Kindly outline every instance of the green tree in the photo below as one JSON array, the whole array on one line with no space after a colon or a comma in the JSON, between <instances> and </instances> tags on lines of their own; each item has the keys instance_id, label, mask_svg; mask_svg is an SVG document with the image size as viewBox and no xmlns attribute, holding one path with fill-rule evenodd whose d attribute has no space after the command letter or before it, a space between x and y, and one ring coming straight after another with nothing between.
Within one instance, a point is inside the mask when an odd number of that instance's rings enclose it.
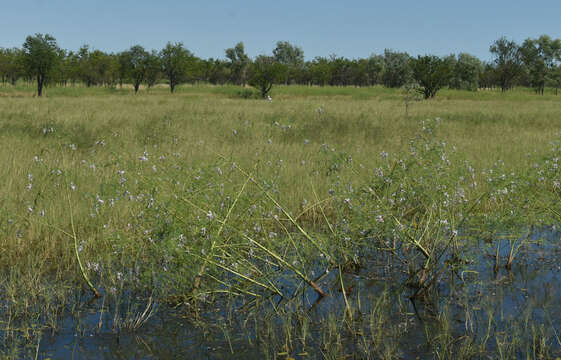
<instances>
[{"instance_id":1,"label":"green tree","mask_svg":"<svg viewBox=\"0 0 561 360\"><path fill-rule=\"evenodd\" d=\"M490 89L495 87L498 83L497 76L497 72L494 63L489 63L487 62L482 64L482 69L479 75L479 84L480 88L486 89Z\"/></svg>"},{"instance_id":2,"label":"green tree","mask_svg":"<svg viewBox=\"0 0 561 360\"><path fill-rule=\"evenodd\" d=\"M329 68L330 74L330 86L345 86L350 85L352 70L352 66L351 62L347 59L343 57L339 57L334 54L330 56Z\"/></svg>"},{"instance_id":3,"label":"green tree","mask_svg":"<svg viewBox=\"0 0 561 360\"><path fill-rule=\"evenodd\" d=\"M410 56L404 52L397 52L387 49L384 52L384 69L383 82L386 87L392 87L390 88L400 87L412 80L412 71L410 65L409 66Z\"/></svg>"},{"instance_id":4,"label":"green tree","mask_svg":"<svg viewBox=\"0 0 561 360\"><path fill-rule=\"evenodd\" d=\"M276 47L273 51L273 55L275 60L280 63L286 65L291 65L298 66L304 64L304 52L301 47L293 45L286 41L277 41Z\"/></svg>"},{"instance_id":5,"label":"green tree","mask_svg":"<svg viewBox=\"0 0 561 360\"><path fill-rule=\"evenodd\" d=\"M88 87L92 86L93 80L93 72L91 69L91 65L89 57L89 45L83 45L78 51L77 55L78 57L78 72L80 80Z\"/></svg>"},{"instance_id":6,"label":"green tree","mask_svg":"<svg viewBox=\"0 0 561 360\"><path fill-rule=\"evenodd\" d=\"M555 89L555 95L558 95L558 91L561 86L561 65L556 65L551 71L551 72L548 83L549 84Z\"/></svg>"},{"instance_id":7,"label":"green tree","mask_svg":"<svg viewBox=\"0 0 561 360\"><path fill-rule=\"evenodd\" d=\"M20 49L16 48L10 49L0 49L0 77L2 82L4 83L8 81L13 85L15 85L19 77L24 74L24 68L23 53Z\"/></svg>"},{"instance_id":8,"label":"green tree","mask_svg":"<svg viewBox=\"0 0 561 360\"><path fill-rule=\"evenodd\" d=\"M476 57L466 53L460 53L452 69L452 74L450 82L450 88L476 91L479 86L480 75L483 70L483 65L480 60Z\"/></svg>"},{"instance_id":9,"label":"green tree","mask_svg":"<svg viewBox=\"0 0 561 360\"><path fill-rule=\"evenodd\" d=\"M143 47L139 45L135 45L128 50L122 54L122 59L125 71L125 72L132 81L133 83L135 93L137 93L139 89L140 84L145 80L145 78L149 64L149 59L150 55Z\"/></svg>"},{"instance_id":10,"label":"green tree","mask_svg":"<svg viewBox=\"0 0 561 360\"><path fill-rule=\"evenodd\" d=\"M273 51L273 56L277 62L283 65L285 69L282 80L285 84L289 84L295 79L302 70L304 63L304 52L302 48L297 46L293 45L286 41L277 41L276 47Z\"/></svg>"},{"instance_id":11,"label":"green tree","mask_svg":"<svg viewBox=\"0 0 561 360\"><path fill-rule=\"evenodd\" d=\"M193 61L194 55L189 50L185 49L183 43L177 43L173 44L168 42L165 48L160 51L160 57L162 64L162 69L169 82L171 94L173 93L176 86L186 80L188 71L189 64Z\"/></svg>"},{"instance_id":12,"label":"green tree","mask_svg":"<svg viewBox=\"0 0 561 360\"><path fill-rule=\"evenodd\" d=\"M70 53L63 49L59 49L57 56L58 56L58 60L56 66L51 70L50 75L50 81L55 81L62 86L66 86L67 83L72 73L68 65L69 65L68 59Z\"/></svg>"},{"instance_id":13,"label":"green tree","mask_svg":"<svg viewBox=\"0 0 561 360\"><path fill-rule=\"evenodd\" d=\"M355 59L350 61L349 62L349 73L350 78L348 82L356 86L370 86L370 80L368 72L368 59Z\"/></svg>"},{"instance_id":14,"label":"green tree","mask_svg":"<svg viewBox=\"0 0 561 360\"><path fill-rule=\"evenodd\" d=\"M514 41L509 41L504 37L502 37L495 41L490 47L490 51L495 57L494 61L495 65L496 76L502 91L504 92L512 87L516 78L521 74L522 68L522 62L520 48Z\"/></svg>"},{"instance_id":15,"label":"green tree","mask_svg":"<svg viewBox=\"0 0 561 360\"><path fill-rule=\"evenodd\" d=\"M98 85L105 85L103 86L111 85L113 81L113 61L112 56L100 50L95 50L91 52L90 58L94 75L95 83Z\"/></svg>"},{"instance_id":16,"label":"green tree","mask_svg":"<svg viewBox=\"0 0 561 360\"><path fill-rule=\"evenodd\" d=\"M420 86L419 92L423 94L425 99L433 98L439 89L448 84L451 71L451 62L436 56L418 56L417 59L411 59L411 65L413 73L413 78L417 81Z\"/></svg>"},{"instance_id":17,"label":"green tree","mask_svg":"<svg viewBox=\"0 0 561 360\"><path fill-rule=\"evenodd\" d=\"M37 95L42 96L43 87L47 81L51 71L59 60L59 48L55 38L48 34L43 35L38 33L33 36L28 36L23 46L25 67L30 76L35 77L37 81Z\"/></svg>"},{"instance_id":18,"label":"green tree","mask_svg":"<svg viewBox=\"0 0 561 360\"><path fill-rule=\"evenodd\" d=\"M215 85L220 84L224 84L229 81L231 76L229 63L223 60L210 58L210 59L204 61L203 65L201 67L204 74L204 78L210 83Z\"/></svg>"},{"instance_id":19,"label":"green tree","mask_svg":"<svg viewBox=\"0 0 561 360\"><path fill-rule=\"evenodd\" d=\"M282 71L282 65L275 61L274 56L259 55L252 64L250 70L249 84L260 91L262 98L265 98L269 95L273 85L280 78Z\"/></svg>"},{"instance_id":20,"label":"green tree","mask_svg":"<svg viewBox=\"0 0 561 360\"><path fill-rule=\"evenodd\" d=\"M72 51L68 51L62 61L60 65L63 69L66 75L66 79L70 81L72 85L79 81L80 75L79 62L79 58L78 54Z\"/></svg>"},{"instance_id":21,"label":"green tree","mask_svg":"<svg viewBox=\"0 0 561 360\"><path fill-rule=\"evenodd\" d=\"M129 68L131 53L128 51L125 51L121 52L116 55L117 69L118 79L119 83L119 87L122 88L124 81L126 81L129 75Z\"/></svg>"},{"instance_id":22,"label":"green tree","mask_svg":"<svg viewBox=\"0 0 561 360\"><path fill-rule=\"evenodd\" d=\"M154 49L152 52L148 54L146 61L146 66L145 81L149 89L150 88L155 85L157 81L161 78L162 71L162 67L161 60L157 53Z\"/></svg>"},{"instance_id":23,"label":"green tree","mask_svg":"<svg viewBox=\"0 0 561 360\"><path fill-rule=\"evenodd\" d=\"M536 39L526 39L520 48L521 57L529 76L530 84L536 92L543 95L546 84L550 79L553 72L561 55L561 39L552 40L548 35L543 35Z\"/></svg>"},{"instance_id":24,"label":"green tree","mask_svg":"<svg viewBox=\"0 0 561 360\"><path fill-rule=\"evenodd\" d=\"M323 86L327 85L331 80L331 75L330 68L329 59L322 57L315 57L309 66L309 71L312 84L316 85Z\"/></svg>"},{"instance_id":25,"label":"green tree","mask_svg":"<svg viewBox=\"0 0 561 360\"><path fill-rule=\"evenodd\" d=\"M384 60L383 56L372 54L367 60L366 74L368 78L368 82L370 86L376 85L377 84L381 84L383 81L383 77L385 66Z\"/></svg>"},{"instance_id":26,"label":"green tree","mask_svg":"<svg viewBox=\"0 0 561 360\"><path fill-rule=\"evenodd\" d=\"M249 66L251 62L249 57L245 52L243 42L239 42L234 48L229 48L225 50L226 58L230 61L229 66L231 70L232 80L235 84L239 85L244 86L247 80L247 71Z\"/></svg>"}]
</instances>

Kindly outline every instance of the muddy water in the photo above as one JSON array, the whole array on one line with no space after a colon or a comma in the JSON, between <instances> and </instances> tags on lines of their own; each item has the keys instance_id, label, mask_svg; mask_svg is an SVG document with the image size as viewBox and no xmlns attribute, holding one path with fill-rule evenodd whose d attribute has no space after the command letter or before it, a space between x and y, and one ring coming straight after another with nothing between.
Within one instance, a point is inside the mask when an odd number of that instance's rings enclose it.
<instances>
[{"instance_id":1,"label":"muddy water","mask_svg":"<svg viewBox=\"0 0 561 360\"><path fill-rule=\"evenodd\" d=\"M455 347L469 338L473 344L483 344L481 356L495 357L510 342L535 344L536 338L543 339L550 350L550 355L558 356L561 351L561 263L560 232L547 229L491 242L473 238L462 252L464 266L445 272L428 295L414 301L409 298L415 290L404 284L406 277L400 269L373 253L363 253L364 267L342 273L346 297L353 314L353 331L340 331L338 354L363 358L364 348L371 348L374 359L381 353L374 350L376 328L382 326L383 342L387 343L396 357L405 359L432 358L441 344L434 340L447 336ZM196 319L185 306L174 309L157 304L155 314L137 330L114 330L115 312L101 302L85 307L81 316L65 318L58 332L44 334L39 347L39 358L92 359L148 359L191 358L214 359L279 357L322 358L325 351L328 328L345 317L345 298L341 290L341 279L336 268L321 278L318 282L330 295L323 299L300 284L279 280L293 297L289 299L271 298L261 306L240 302L221 305L217 308L203 308ZM297 337L303 326L307 326L309 336L305 343L293 341L289 350L284 346L287 332ZM511 270L504 268L512 244L521 244ZM495 272L495 253L498 243L500 266ZM514 357L525 358L527 353L520 349L514 352ZM381 317L385 319L382 325L372 324Z\"/></svg>"}]
</instances>

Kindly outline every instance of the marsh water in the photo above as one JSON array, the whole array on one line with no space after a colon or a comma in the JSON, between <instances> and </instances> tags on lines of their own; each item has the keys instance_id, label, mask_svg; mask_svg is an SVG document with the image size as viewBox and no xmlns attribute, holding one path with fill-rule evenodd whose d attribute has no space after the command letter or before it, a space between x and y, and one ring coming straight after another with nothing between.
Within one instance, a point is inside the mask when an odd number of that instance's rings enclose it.
<instances>
[{"instance_id":1,"label":"marsh water","mask_svg":"<svg viewBox=\"0 0 561 360\"><path fill-rule=\"evenodd\" d=\"M40 340L38 358L95 359L156 359L179 358L223 359L234 358L324 358L332 355L350 358L381 357L386 353L402 359L433 358L446 346L455 347L478 344L482 359L487 354L506 354L513 343L530 345L515 347L514 357L525 358L530 351L535 355L540 346L547 346L549 357L561 352L561 262L560 231L549 228L494 240L470 239L462 252L463 266L459 269L445 272L426 296L411 299L414 290L406 284L406 276L386 258L380 259L374 251L361 254L363 267L340 273L338 269L333 269L319 278L318 283L330 294L323 298L300 284L279 280L295 296L290 299L268 298L258 303L245 299L227 299L219 306L207 307L204 303L175 306L155 304L153 314L141 327L115 329L116 311L124 313L126 309L116 309L106 304L105 298L94 300L64 319L57 332L45 332ZM503 266L512 246L520 246L510 271ZM495 268L497 243L501 267ZM144 311L144 304L133 310L139 313Z\"/></svg>"}]
</instances>

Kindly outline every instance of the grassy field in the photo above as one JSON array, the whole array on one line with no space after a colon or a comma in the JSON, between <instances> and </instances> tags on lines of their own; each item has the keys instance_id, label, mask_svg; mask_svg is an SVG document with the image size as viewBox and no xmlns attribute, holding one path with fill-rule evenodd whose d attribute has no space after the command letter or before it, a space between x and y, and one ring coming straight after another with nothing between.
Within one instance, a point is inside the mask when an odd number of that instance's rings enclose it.
<instances>
[{"instance_id":1,"label":"grassy field","mask_svg":"<svg viewBox=\"0 0 561 360\"><path fill-rule=\"evenodd\" d=\"M132 89L47 88L45 98L34 98L32 87L0 87L0 177L4 180L0 188L0 279L3 307L0 316L4 352L7 357L34 351L45 331L57 331L64 316L78 317L91 292L99 294L112 317L112 328L137 329L144 323L136 317L153 304L185 307L188 314L198 313L191 304L221 305L233 298L249 302L273 296L288 298L279 284L285 280L324 295L341 298L346 328L360 309L360 298L347 297L341 274L339 291L331 292L319 283L322 273L337 270L340 274L365 266L360 257L365 248L400 258L409 272L405 280L416 284L415 296L426 295L450 267L448 259L457 258L470 235L487 236L557 223L561 210L558 199L561 170L557 168L561 127L561 95L536 96L530 90L462 92L443 89L434 100L411 103L406 116L402 92L383 88L275 87L272 101L239 98L237 87L184 86L171 96L163 86L133 94ZM375 337L366 337L374 357L397 356ZM510 243L510 252L500 260L498 247L495 266L512 266L520 244ZM465 357L491 352L485 343L469 349ZM276 347L267 354L283 353ZM451 346L449 355L461 351ZM343 356L341 347L332 356ZM286 346L287 357L294 348Z\"/></svg>"}]
</instances>

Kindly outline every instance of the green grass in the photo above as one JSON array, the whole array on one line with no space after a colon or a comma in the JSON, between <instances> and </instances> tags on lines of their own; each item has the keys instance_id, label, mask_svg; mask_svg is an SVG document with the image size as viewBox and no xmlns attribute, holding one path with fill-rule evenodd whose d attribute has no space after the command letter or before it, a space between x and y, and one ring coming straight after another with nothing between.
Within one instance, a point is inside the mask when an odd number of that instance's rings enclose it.
<instances>
[{"instance_id":1,"label":"green grass","mask_svg":"<svg viewBox=\"0 0 561 360\"><path fill-rule=\"evenodd\" d=\"M45 329L57 330L62 315L75 312L88 288L80 272L74 248L75 239L86 274L114 310L128 303L129 313L120 315L114 326L135 327L133 313L142 313L148 300L175 306L188 302L219 304L227 297L264 300L276 293L287 297L278 280L313 289L319 270L340 271L367 266L357 255L366 248L406 259L407 283L424 296L451 265L442 261L444 253L456 256L471 234L519 232L531 226L555 223L561 211L559 200L558 140L561 129L560 96L535 96L529 90L464 92L443 89L434 100L412 103L407 117L401 91L379 87L369 88L277 86L271 102L238 98L238 86L181 86L172 96L163 85L134 95L130 88L118 89L76 87L48 88L44 98L32 98L33 88L24 86L0 88L0 177L4 180L0 189L2 299L6 305L0 321L5 332L22 329L2 350L13 351ZM383 344L378 331L390 321L371 308L371 333L366 341L374 341L377 357L397 355L397 344ZM334 338L344 325L335 318L322 335L334 354L344 355L345 348ZM356 299L322 288L330 296L343 299L343 322L356 321ZM434 353L453 354L456 350L436 341ZM289 312L284 315L304 322L303 314ZM138 294L143 301L135 302L123 294ZM487 351L483 344L475 352ZM344 289L342 276L337 286Z\"/></svg>"}]
</instances>

